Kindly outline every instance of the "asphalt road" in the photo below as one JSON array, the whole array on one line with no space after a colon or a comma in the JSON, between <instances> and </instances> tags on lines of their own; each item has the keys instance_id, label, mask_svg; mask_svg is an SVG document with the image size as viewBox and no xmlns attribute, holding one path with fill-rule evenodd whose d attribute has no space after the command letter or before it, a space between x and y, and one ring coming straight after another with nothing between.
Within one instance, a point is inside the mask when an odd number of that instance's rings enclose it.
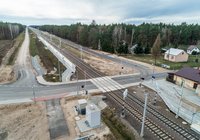
<instances>
[{"instance_id":1,"label":"asphalt road","mask_svg":"<svg viewBox=\"0 0 200 140\"><path fill-rule=\"evenodd\" d=\"M71 83L71 84L55 86L45 86L38 84L36 80L35 81L35 76L32 69L31 64L29 53L29 37L28 32L26 29L25 39L20 49L19 54L16 65L16 69L15 69L18 73L18 79L16 82L4 85L0 85L0 101L11 100L24 99L28 99L33 98L33 94L34 92L36 97L41 97L51 95L57 95L62 93L66 93L75 92L86 82ZM62 50L63 54L78 66L79 71L85 70L87 73L88 78L92 78L101 76L105 75L101 73L96 71L91 67L79 60L76 59L74 55L70 53L65 50ZM152 77L149 73L153 70L149 70L148 68L141 65L137 65L132 62L127 62L124 60L122 60L124 64L129 65L136 68L140 71L142 76L147 76L144 78L148 79ZM133 77L127 76L123 77L119 77L115 78L112 79L123 85L140 81L140 76L135 76ZM87 51L94 54L107 59L117 62L121 62L121 59L117 58L114 58L104 54L100 54L93 51L87 48L83 48L84 51ZM89 90L93 89L97 89L97 87L89 81L87 82L86 83L86 89ZM166 74L157 74L157 77L162 77ZM76 43L75 47L79 46ZM64 42L69 42L66 40L64 40Z\"/></svg>"}]
</instances>

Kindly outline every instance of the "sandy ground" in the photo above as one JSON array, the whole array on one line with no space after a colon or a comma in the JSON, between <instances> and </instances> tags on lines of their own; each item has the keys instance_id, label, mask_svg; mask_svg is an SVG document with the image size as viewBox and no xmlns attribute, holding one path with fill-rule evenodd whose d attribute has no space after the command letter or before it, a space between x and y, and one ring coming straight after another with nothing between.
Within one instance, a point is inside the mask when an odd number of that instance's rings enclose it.
<instances>
[{"instance_id":1,"label":"sandy ground","mask_svg":"<svg viewBox=\"0 0 200 140\"><path fill-rule=\"evenodd\" d=\"M19 104L5 105L1 105L0 108L0 139L2 140L6 139L1 137L4 135L4 137L7 135L8 140L49 140L48 124L46 115L46 111L45 104L41 102L36 103L38 104L31 103Z\"/></svg>"},{"instance_id":2,"label":"sandy ground","mask_svg":"<svg viewBox=\"0 0 200 140\"><path fill-rule=\"evenodd\" d=\"M28 29L26 29L25 34L25 38L23 42L21 47L20 48L17 59L16 60L16 64L26 66L28 64L27 61L30 60L29 47L30 39L29 38Z\"/></svg>"},{"instance_id":3,"label":"sandy ground","mask_svg":"<svg viewBox=\"0 0 200 140\"><path fill-rule=\"evenodd\" d=\"M61 105L63 109L68 126L70 126L69 129L70 132L68 133L70 134L67 140L71 140L79 137L80 136L84 136L92 134L94 134L95 135L91 137L90 140L98 139L99 140L105 140L109 139L106 137L111 134L111 133L108 127L102 122L103 125L99 128L94 129L83 133L80 132L79 129L76 124L75 117L85 118L84 117L86 116L80 115L76 115L74 110L74 106L78 104L78 99L80 99L81 98L71 97L66 99L63 98L61 101Z\"/></svg>"},{"instance_id":4,"label":"sandy ground","mask_svg":"<svg viewBox=\"0 0 200 140\"><path fill-rule=\"evenodd\" d=\"M123 64L116 63L110 60L105 59L97 57L92 56L87 54L87 57L84 57L84 62L85 62L90 65L90 66L103 73L110 76L122 74L131 74L139 72L136 69L124 66L123 65Z\"/></svg>"},{"instance_id":5,"label":"sandy ground","mask_svg":"<svg viewBox=\"0 0 200 140\"><path fill-rule=\"evenodd\" d=\"M119 56L118 56L114 54L110 54L110 53L97 50L92 50L97 52L100 53L110 55L112 55L114 57L118 57L125 60L131 61L135 63L143 65L147 67L148 67L148 68L153 70L154 68L155 72L164 72L171 71L160 67L151 65L146 63L134 60L129 59Z\"/></svg>"},{"instance_id":6,"label":"sandy ground","mask_svg":"<svg viewBox=\"0 0 200 140\"><path fill-rule=\"evenodd\" d=\"M13 69L14 69L14 66L12 65L7 65L10 57L14 52L16 48L16 46L17 48L20 42L20 40L16 40L15 43L11 49L10 49L2 60L2 62L0 68L0 83L3 84L14 81L16 80ZM22 54L18 54L19 56ZM22 55L21 57L23 57Z\"/></svg>"},{"instance_id":7,"label":"sandy ground","mask_svg":"<svg viewBox=\"0 0 200 140\"><path fill-rule=\"evenodd\" d=\"M0 82L1 84L6 83L15 79L13 79L14 77L13 66L3 66L5 67L0 68Z\"/></svg>"},{"instance_id":8,"label":"sandy ground","mask_svg":"<svg viewBox=\"0 0 200 140\"><path fill-rule=\"evenodd\" d=\"M2 60L2 62L0 68L0 82L1 84L14 80L13 66L9 65L7 65L8 61L10 57L14 51L16 47L16 45L13 45L15 46L11 48Z\"/></svg>"}]
</instances>

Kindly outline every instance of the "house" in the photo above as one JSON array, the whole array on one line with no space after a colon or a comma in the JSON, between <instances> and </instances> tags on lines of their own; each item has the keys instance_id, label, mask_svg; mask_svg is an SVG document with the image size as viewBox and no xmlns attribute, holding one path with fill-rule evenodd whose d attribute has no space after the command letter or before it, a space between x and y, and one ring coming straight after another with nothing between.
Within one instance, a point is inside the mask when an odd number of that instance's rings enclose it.
<instances>
[{"instance_id":1,"label":"house","mask_svg":"<svg viewBox=\"0 0 200 140\"><path fill-rule=\"evenodd\" d=\"M165 52L164 59L169 61L176 62L187 62L188 60L188 55L185 51L180 49L171 48Z\"/></svg>"},{"instance_id":2,"label":"house","mask_svg":"<svg viewBox=\"0 0 200 140\"><path fill-rule=\"evenodd\" d=\"M134 49L139 45L137 44L134 45L130 47L129 48L129 53L134 54Z\"/></svg>"},{"instance_id":3,"label":"house","mask_svg":"<svg viewBox=\"0 0 200 140\"><path fill-rule=\"evenodd\" d=\"M185 67L174 73L173 72L173 77L171 72L168 76L171 79L173 79L173 82L178 85L182 85L186 88L193 90L200 96L200 69L196 69L188 67Z\"/></svg>"},{"instance_id":4,"label":"house","mask_svg":"<svg viewBox=\"0 0 200 140\"><path fill-rule=\"evenodd\" d=\"M192 54L192 52L196 52L199 53L200 51L200 50L197 46L193 45L190 45L187 50L188 55L189 54Z\"/></svg>"}]
</instances>

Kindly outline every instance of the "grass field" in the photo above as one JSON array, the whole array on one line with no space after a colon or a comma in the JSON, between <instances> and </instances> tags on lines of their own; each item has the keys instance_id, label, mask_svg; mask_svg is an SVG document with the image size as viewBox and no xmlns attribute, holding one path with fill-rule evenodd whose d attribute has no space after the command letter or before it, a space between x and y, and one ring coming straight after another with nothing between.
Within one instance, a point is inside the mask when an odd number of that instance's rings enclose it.
<instances>
[{"instance_id":1,"label":"grass field","mask_svg":"<svg viewBox=\"0 0 200 140\"><path fill-rule=\"evenodd\" d=\"M7 63L9 65L15 64L14 63L16 57L16 53L17 55L18 50L20 47L24 39L24 32L21 33L21 34L17 36L14 40L0 40L0 65L2 62L3 57L7 54L9 50L13 47L15 48L13 52L10 56Z\"/></svg>"},{"instance_id":2,"label":"grass field","mask_svg":"<svg viewBox=\"0 0 200 140\"><path fill-rule=\"evenodd\" d=\"M200 65L200 55L196 56L194 56L190 55L188 61L189 62L172 62L165 60L164 61L164 56L162 55L158 58L157 59L157 66L161 66L161 64L165 64L170 66L170 69L177 70L175 69L179 69L186 66L193 67L199 67ZM140 61L143 62L150 64L154 64L155 60L154 59L151 55L125 55L127 56L122 56L129 59ZM195 59L199 59L199 62L197 63L196 64Z\"/></svg>"},{"instance_id":3,"label":"grass field","mask_svg":"<svg viewBox=\"0 0 200 140\"><path fill-rule=\"evenodd\" d=\"M54 70L54 68L58 69L58 59L46 48L45 47L42 42L39 41L39 40L34 33L30 31L30 53L32 57L33 55L33 57L37 55L40 57L41 61L46 69L47 69L47 73L48 73ZM45 80L53 82L55 82L59 81L58 75L58 71L54 74L48 74L44 76ZM61 72L65 70L66 69L63 65L63 64L60 63L61 71Z\"/></svg>"},{"instance_id":4,"label":"grass field","mask_svg":"<svg viewBox=\"0 0 200 140\"><path fill-rule=\"evenodd\" d=\"M133 133L129 130L127 126L124 125L118 117L117 115L116 117L116 112L109 108L105 108L102 112L102 118L104 122L109 128L116 139L123 140L135 140L135 137Z\"/></svg>"},{"instance_id":5,"label":"grass field","mask_svg":"<svg viewBox=\"0 0 200 140\"><path fill-rule=\"evenodd\" d=\"M0 65L1 63L3 58L11 48L12 48L13 44L14 41L10 40L0 40Z\"/></svg>"}]
</instances>

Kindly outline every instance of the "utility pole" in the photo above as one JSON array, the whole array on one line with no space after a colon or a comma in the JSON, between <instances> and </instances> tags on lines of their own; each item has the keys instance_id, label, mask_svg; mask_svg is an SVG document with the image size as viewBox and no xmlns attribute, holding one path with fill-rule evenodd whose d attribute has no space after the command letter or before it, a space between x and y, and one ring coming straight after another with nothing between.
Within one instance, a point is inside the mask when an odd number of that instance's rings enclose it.
<instances>
[{"instance_id":1,"label":"utility pole","mask_svg":"<svg viewBox=\"0 0 200 140\"><path fill-rule=\"evenodd\" d=\"M34 86L35 86L34 83L33 79L31 80L32 86L32 90L34 103L36 103L35 91Z\"/></svg>"},{"instance_id":2,"label":"utility pole","mask_svg":"<svg viewBox=\"0 0 200 140\"><path fill-rule=\"evenodd\" d=\"M139 78L141 79L140 86L141 88L142 86L142 84L145 79L144 77Z\"/></svg>"},{"instance_id":3,"label":"utility pole","mask_svg":"<svg viewBox=\"0 0 200 140\"><path fill-rule=\"evenodd\" d=\"M52 36L49 32L50 40L51 42L52 40Z\"/></svg>"},{"instance_id":4,"label":"utility pole","mask_svg":"<svg viewBox=\"0 0 200 140\"><path fill-rule=\"evenodd\" d=\"M34 83L32 87L32 88L34 100L34 103L36 103L35 94Z\"/></svg>"},{"instance_id":5,"label":"utility pole","mask_svg":"<svg viewBox=\"0 0 200 140\"><path fill-rule=\"evenodd\" d=\"M77 96L79 94L79 90L78 79L78 68L76 71L77 83Z\"/></svg>"},{"instance_id":6,"label":"utility pole","mask_svg":"<svg viewBox=\"0 0 200 140\"><path fill-rule=\"evenodd\" d=\"M199 113L200 113L200 112L194 112L193 114L192 112L192 116L191 125L193 123L195 115Z\"/></svg>"},{"instance_id":7,"label":"utility pole","mask_svg":"<svg viewBox=\"0 0 200 140\"><path fill-rule=\"evenodd\" d=\"M122 59L120 59L121 70L120 75L123 74L123 69L124 69L122 61Z\"/></svg>"},{"instance_id":8,"label":"utility pole","mask_svg":"<svg viewBox=\"0 0 200 140\"><path fill-rule=\"evenodd\" d=\"M58 58L58 66L59 76L59 80L61 83L61 71L60 62ZM61 39L59 39L59 51L61 54Z\"/></svg>"},{"instance_id":9,"label":"utility pole","mask_svg":"<svg viewBox=\"0 0 200 140\"><path fill-rule=\"evenodd\" d=\"M132 29L131 41L130 46L131 47L132 47L133 37L134 33L134 29Z\"/></svg>"},{"instance_id":10,"label":"utility pole","mask_svg":"<svg viewBox=\"0 0 200 140\"><path fill-rule=\"evenodd\" d=\"M155 75L154 77L155 70L155 66L152 62L153 69L152 70L152 84L154 79L155 81Z\"/></svg>"},{"instance_id":11,"label":"utility pole","mask_svg":"<svg viewBox=\"0 0 200 140\"><path fill-rule=\"evenodd\" d=\"M125 116L125 100L128 95L128 90L126 88L125 91L123 93L123 103L122 108L121 117L124 118Z\"/></svg>"},{"instance_id":12,"label":"utility pole","mask_svg":"<svg viewBox=\"0 0 200 140\"><path fill-rule=\"evenodd\" d=\"M124 35L124 40L126 43L126 28L125 26Z\"/></svg>"},{"instance_id":13,"label":"utility pole","mask_svg":"<svg viewBox=\"0 0 200 140\"><path fill-rule=\"evenodd\" d=\"M98 45L98 50L101 50L101 42L99 38Z\"/></svg>"},{"instance_id":14,"label":"utility pole","mask_svg":"<svg viewBox=\"0 0 200 140\"><path fill-rule=\"evenodd\" d=\"M84 71L85 82L84 83L85 87L84 85L85 90L85 94L86 92L86 71Z\"/></svg>"},{"instance_id":15,"label":"utility pole","mask_svg":"<svg viewBox=\"0 0 200 140\"><path fill-rule=\"evenodd\" d=\"M81 61L82 59L82 46L80 45L81 57Z\"/></svg>"},{"instance_id":16,"label":"utility pole","mask_svg":"<svg viewBox=\"0 0 200 140\"><path fill-rule=\"evenodd\" d=\"M13 25L9 24L10 33L11 35L11 39L13 39L12 26Z\"/></svg>"},{"instance_id":17,"label":"utility pole","mask_svg":"<svg viewBox=\"0 0 200 140\"><path fill-rule=\"evenodd\" d=\"M148 93L145 93L145 101L143 114L142 123L141 131L140 136L143 137L144 135L144 126L146 114L147 105L148 99Z\"/></svg>"},{"instance_id":18,"label":"utility pole","mask_svg":"<svg viewBox=\"0 0 200 140\"><path fill-rule=\"evenodd\" d=\"M181 104L183 96L183 90L184 80L182 80L181 87L182 85L181 91L180 102L179 100L178 108L175 118L178 118L179 117L180 107L181 109Z\"/></svg>"}]
</instances>

